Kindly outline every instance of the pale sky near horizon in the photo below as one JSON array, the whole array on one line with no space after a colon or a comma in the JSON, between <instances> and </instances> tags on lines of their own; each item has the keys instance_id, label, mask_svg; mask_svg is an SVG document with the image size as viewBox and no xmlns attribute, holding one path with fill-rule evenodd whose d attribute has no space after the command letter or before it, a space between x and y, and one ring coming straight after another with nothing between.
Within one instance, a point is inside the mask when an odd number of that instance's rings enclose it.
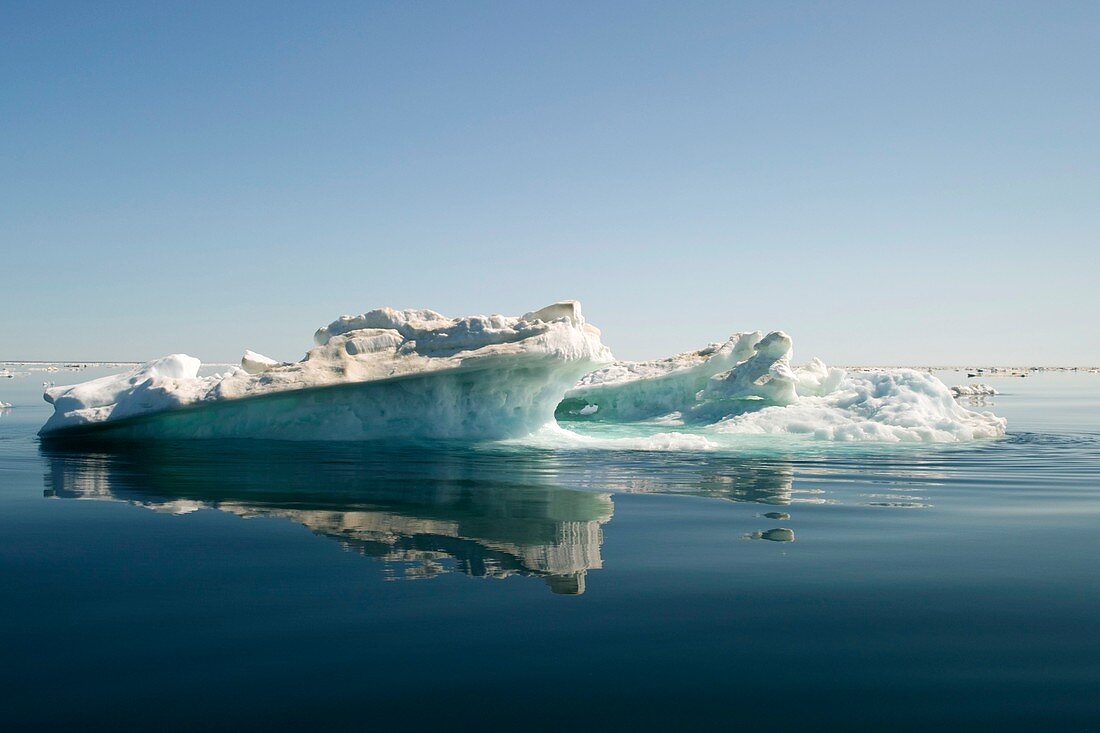
<instances>
[{"instance_id":1,"label":"pale sky near horizon","mask_svg":"<svg viewBox=\"0 0 1100 733\"><path fill-rule=\"evenodd\" d=\"M654 358L722 339L734 331L784 329L794 337L797 362L815 355L838 364L1100 364L1100 3L449 2L391 3L58 3L0 2L0 359L144 359L182 351L212 362L236 359L246 347L280 359L300 359L318 325L383 305L432 308L450 315L522 312L574 297L620 358Z\"/></svg>"}]
</instances>

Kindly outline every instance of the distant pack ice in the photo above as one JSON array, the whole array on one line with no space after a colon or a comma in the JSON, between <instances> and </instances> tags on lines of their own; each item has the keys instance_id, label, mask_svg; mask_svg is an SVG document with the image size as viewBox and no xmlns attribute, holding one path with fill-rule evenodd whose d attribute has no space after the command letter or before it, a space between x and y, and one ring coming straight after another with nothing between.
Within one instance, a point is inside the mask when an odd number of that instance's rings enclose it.
<instances>
[{"instance_id":1,"label":"distant pack ice","mask_svg":"<svg viewBox=\"0 0 1100 733\"><path fill-rule=\"evenodd\" d=\"M777 434L838 441L953 442L1004 435L1005 420L960 406L949 389L932 375L909 369L847 373L814 359L802 367L791 367L792 340L784 332L743 332L699 350L649 362L616 362L575 301L564 301L514 318L497 315L449 318L430 310L379 309L356 316L344 316L315 332L315 345L299 363L282 363L247 350L239 366L221 374L199 377L200 360L180 354L163 357L123 374L45 391L56 411L39 433L44 436L100 435L123 438L260 438L302 440L448 439L487 440L530 436L558 420L578 428L582 422L652 424L683 433L692 440L660 440L659 444L705 446L741 435Z\"/></svg>"}]
</instances>

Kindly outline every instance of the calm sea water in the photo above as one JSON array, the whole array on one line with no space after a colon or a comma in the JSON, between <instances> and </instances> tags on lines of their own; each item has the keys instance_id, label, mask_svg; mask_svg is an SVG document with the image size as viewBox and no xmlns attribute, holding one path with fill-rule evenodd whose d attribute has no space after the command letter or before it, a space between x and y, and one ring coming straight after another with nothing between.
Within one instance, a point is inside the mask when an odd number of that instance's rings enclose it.
<instances>
[{"instance_id":1,"label":"calm sea water","mask_svg":"<svg viewBox=\"0 0 1100 733\"><path fill-rule=\"evenodd\" d=\"M970 446L785 448L739 454L560 450L502 447L379 450L352 445L194 443L93 451L41 446L33 435L50 411L40 397L40 380L79 381L100 373L37 375L0 382L0 399L16 405L0 415L0 713L5 729L275 730L280 729L668 729L762 726L776 730L867 729L1097 729L1100 720L1100 375L1055 374L993 381L1003 392L986 407L1010 419L1009 438Z\"/></svg>"}]
</instances>

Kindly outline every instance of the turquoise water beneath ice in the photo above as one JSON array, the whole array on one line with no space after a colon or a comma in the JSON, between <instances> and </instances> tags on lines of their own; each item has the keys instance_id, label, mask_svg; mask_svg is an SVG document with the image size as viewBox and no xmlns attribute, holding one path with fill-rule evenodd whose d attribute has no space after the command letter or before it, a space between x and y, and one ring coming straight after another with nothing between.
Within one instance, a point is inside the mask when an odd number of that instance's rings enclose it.
<instances>
[{"instance_id":1,"label":"turquoise water beneath ice","mask_svg":"<svg viewBox=\"0 0 1100 733\"><path fill-rule=\"evenodd\" d=\"M1007 439L964 446L880 446L758 442L736 452L634 451L522 445L415 448L219 442L85 450L41 446L33 434L49 414L35 375L0 382L0 399L16 405L0 414L0 686L8 729L274 730L388 727L398 729L649 729L760 726L782 730L861 729L1086 729L1100 727L1100 412L1100 375L1054 374L992 381L1003 393L985 406L1010 420ZM76 382L99 373L47 375Z\"/></svg>"}]
</instances>

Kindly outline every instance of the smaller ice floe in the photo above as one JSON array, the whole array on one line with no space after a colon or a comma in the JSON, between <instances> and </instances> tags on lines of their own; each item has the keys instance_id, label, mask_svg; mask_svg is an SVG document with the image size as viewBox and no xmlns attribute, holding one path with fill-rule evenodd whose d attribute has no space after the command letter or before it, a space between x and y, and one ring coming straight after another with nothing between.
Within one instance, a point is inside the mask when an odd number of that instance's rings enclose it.
<instances>
[{"instance_id":1,"label":"smaller ice floe","mask_svg":"<svg viewBox=\"0 0 1100 733\"><path fill-rule=\"evenodd\" d=\"M974 384L958 385L950 388L955 397L968 396L968 397L979 396L994 396L1000 393L990 385L982 383L976 383Z\"/></svg>"},{"instance_id":2,"label":"smaller ice floe","mask_svg":"<svg viewBox=\"0 0 1100 733\"><path fill-rule=\"evenodd\" d=\"M0 410L13 408L12 407L14 406L10 403L4 402L5 401L0 401Z\"/></svg>"},{"instance_id":3,"label":"smaller ice floe","mask_svg":"<svg viewBox=\"0 0 1100 733\"><path fill-rule=\"evenodd\" d=\"M600 419L632 421L665 418L673 413L688 411L697 405L699 392L706 390L711 399L732 399L740 397L785 400L791 397L793 376L785 363L776 367L775 375L768 374L776 360L775 353L789 349L789 337L779 331L765 337L760 331L735 333L725 343L713 343L700 350L682 353L665 359L643 362L617 362L587 375L570 390L559 408L559 415L572 413L590 405L598 406Z\"/></svg>"},{"instance_id":4,"label":"smaller ice floe","mask_svg":"<svg viewBox=\"0 0 1100 733\"><path fill-rule=\"evenodd\" d=\"M600 410L592 418L604 421L641 421L696 427L710 434L789 435L836 441L951 442L1002 436L1006 421L991 414L971 411L959 406L952 392L934 376L914 370L868 370L850 374L814 359L802 367L791 367L792 340L780 330L763 336L759 331L734 334L727 342L660 361L637 364L617 363L588 375L569 391L558 412L558 418L569 420L582 405L596 405Z\"/></svg>"}]
</instances>

